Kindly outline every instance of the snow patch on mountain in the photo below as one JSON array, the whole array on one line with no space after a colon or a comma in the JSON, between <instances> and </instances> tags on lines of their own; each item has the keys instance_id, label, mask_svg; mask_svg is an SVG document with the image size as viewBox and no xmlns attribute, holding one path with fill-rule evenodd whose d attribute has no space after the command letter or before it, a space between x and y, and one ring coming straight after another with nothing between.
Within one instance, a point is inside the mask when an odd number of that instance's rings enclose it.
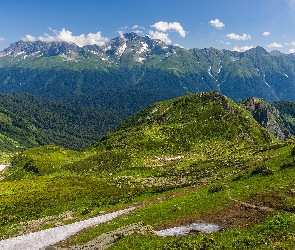
<instances>
[{"instance_id":1,"label":"snow patch on mountain","mask_svg":"<svg viewBox=\"0 0 295 250\"><path fill-rule=\"evenodd\" d=\"M119 47L116 53L116 55L121 56L122 56L122 55L126 49L127 48L127 44L125 43L124 42L123 46Z\"/></svg>"},{"instance_id":2,"label":"snow patch on mountain","mask_svg":"<svg viewBox=\"0 0 295 250\"><path fill-rule=\"evenodd\" d=\"M148 44L144 42L141 42L142 47L141 48L137 53L142 54L140 53L144 53L148 51L149 51Z\"/></svg>"}]
</instances>

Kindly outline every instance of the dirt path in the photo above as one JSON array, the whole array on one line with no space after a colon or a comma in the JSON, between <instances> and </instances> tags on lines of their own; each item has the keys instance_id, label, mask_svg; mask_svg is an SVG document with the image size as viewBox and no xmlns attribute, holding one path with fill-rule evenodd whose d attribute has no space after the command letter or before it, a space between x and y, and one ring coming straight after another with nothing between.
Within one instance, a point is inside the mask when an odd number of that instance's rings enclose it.
<instances>
[{"instance_id":1,"label":"dirt path","mask_svg":"<svg viewBox=\"0 0 295 250\"><path fill-rule=\"evenodd\" d=\"M230 191L228 191L228 195L229 199L244 206L259 210L263 211L267 211L268 212L273 211L273 209L269 207L263 206L258 206L245 202L238 200L237 200L233 198L232 197L230 193Z\"/></svg>"},{"instance_id":2,"label":"dirt path","mask_svg":"<svg viewBox=\"0 0 295 250\"><path fill-rule=\"evenodd\" d=\"M126 209L103 215L78 222L63 226L52 228L29 234L7 239L0 241L0 250L34 250L44 248L51 245L55 244L75 234L83 229L100 224L101 223L111 220L121 215L129 212L137 208L135 207L131 207Z\"/></svg>"}]
</instances>

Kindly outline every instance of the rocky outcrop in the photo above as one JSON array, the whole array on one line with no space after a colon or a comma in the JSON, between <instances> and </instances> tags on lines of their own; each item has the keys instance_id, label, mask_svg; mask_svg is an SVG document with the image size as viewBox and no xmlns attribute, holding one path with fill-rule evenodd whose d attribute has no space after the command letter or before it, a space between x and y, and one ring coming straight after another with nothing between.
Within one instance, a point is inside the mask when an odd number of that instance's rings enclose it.
<instances>
[{"instance_id":1,"label":"rocky outcrop","mask_svg":"<svg viewBox=\"0 0 295 250\"><path fill-rule=\"evenodd\" d=\"M272 105L259 98L255 98L251 97L240 103L252 114L252 115L257 122L262 126L275 135L277 139L282 140L286 140L292 138L294 138L294 136L289 130L284 127L283 122L280 117L280 112Z\"/></svg>"}]
</instances>

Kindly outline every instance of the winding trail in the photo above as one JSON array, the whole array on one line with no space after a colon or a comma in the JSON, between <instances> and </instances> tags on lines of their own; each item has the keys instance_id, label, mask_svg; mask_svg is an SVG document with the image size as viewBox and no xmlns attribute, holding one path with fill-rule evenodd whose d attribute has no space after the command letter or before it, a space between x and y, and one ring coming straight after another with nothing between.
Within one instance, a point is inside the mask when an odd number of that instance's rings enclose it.
<instances>
[{"instance_id":1,"label":"winding trail","mask_svg":"<svg viewBox=\"0 0 295 250\"><path fill-rule=\"evenodd\" d=\"M51 245L55 244L75 234L83 229L93 226L97 225L104 222L109 221L121 215L129 212L137 208L135 207L131 207L126 209L121 210L111 213L88 219L83 221L77 222L63 226L52 228L29 234L7 239L0 241L0 250L34 250L44 248Z\"/></svg>"}]
</instances>

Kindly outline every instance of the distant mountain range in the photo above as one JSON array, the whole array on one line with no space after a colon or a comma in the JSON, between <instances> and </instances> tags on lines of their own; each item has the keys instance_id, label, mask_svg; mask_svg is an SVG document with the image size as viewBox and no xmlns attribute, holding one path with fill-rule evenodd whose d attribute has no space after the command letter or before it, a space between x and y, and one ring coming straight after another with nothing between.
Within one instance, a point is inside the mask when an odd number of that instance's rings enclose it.
<instances>
[{"instance_id":1,"label":"distant mountain range","mask_svg":"<svg viewBox=\"0 0 295 250\"><path fill-rule=\"evenodd\" d=\"M71 99L83 96L93 96L103 93L107 95L117 95L118 90L122 91L127 88L134 88L138 93L144 91L147 96L157 96L156 100L162 100L194 92L210 91L215 90L237 101L253 96L261 98L267 101L286 100L295 100L295 58L293 54L286 55L274 51L269 53L261 47L257 47L244 52L238 52L211 48L201 49L185 49L178 46L168 45L158 40L154 40L148 37L141 37L132 32L113 39L103 46L92 45L81 47L74 44L62 42L16 42L0 53L0 92L26 92L47 98L60 99Z\"/></svg>"}]
</instances>

